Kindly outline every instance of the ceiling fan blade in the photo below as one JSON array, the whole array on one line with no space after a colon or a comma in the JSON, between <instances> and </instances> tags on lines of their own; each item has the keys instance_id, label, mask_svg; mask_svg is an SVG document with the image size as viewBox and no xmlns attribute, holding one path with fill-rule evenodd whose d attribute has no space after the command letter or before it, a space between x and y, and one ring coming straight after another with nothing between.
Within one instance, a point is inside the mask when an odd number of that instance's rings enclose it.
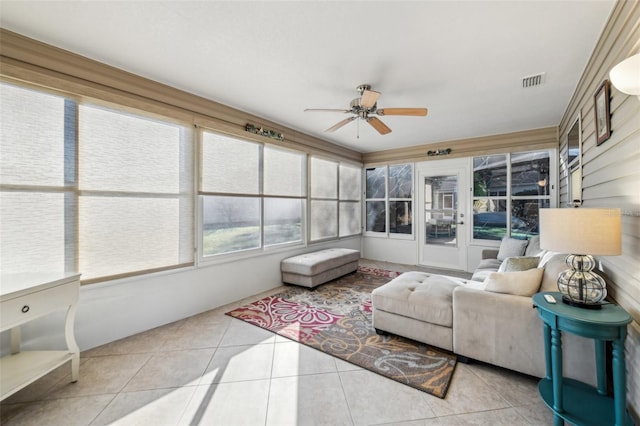
<instances>
[{"instance_id":1,"label":"ceiling fan blade","mask_svg":"<svg viewBox=\"0 0 640 426\"><path fill-rule=\"evenodd\" d=\"M389 134L392 130L382 122L382 121L375 117L368 117L366 120L370 125L382 135Z\"/></svg>"},{"instance_id":2,"label":"ceiling fan blade","mask_svg":"<svg viewBox=\"0 0 640 426\"><path fill-rule=\"evenodd\" d=\"M378 98L379 98L380 94L379 92L368 90L364 90L362 94L360 103L362 107L368 108L372 108L376 103Z\"/></svg>"},{"instance_id":3,"label":"ceiling fan blade","mask_svg":"<svg viewBox=\"0 0 640 426\"><path fill-rule=\"evenodd\" d=\"M386 108L382 109L379 109L375 112L379 115L383 116L387 115L388 116L392 115L413 116L426 116L428 111L427 108Z\"/></svg>"},{"instance_id":4,"label":"ceiling fan blade","mask_svg":"<svg viewBox=\"0 0 640 426\"><path fill-rule=\"evenodd\" d=\"M346 113L351 112L351 110L337 109L304 109L304 112L337 112Z\"/></svg>"},{"instance_id":5,"label":"ceiling fan blade","mask_svg":"<svg viewBox=\"0 0 640 426\"><path fill-rule=\"evenodd\" d=\"M333 126L325 130L325 132L332 132L342 127L357 118L357 116L353 116L345 119L339 122Z\"/></svg>"}]
</instances>

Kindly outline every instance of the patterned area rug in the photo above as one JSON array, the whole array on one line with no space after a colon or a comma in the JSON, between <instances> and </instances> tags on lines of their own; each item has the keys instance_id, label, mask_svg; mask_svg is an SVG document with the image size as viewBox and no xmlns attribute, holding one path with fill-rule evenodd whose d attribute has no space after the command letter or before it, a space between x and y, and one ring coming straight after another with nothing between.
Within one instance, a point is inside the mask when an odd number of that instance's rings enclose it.
<instances>
[{"instance_id":1,"label":"patterned area rug","mask_svg":"<svg viewBox=\"0 0 640 426\"><path fill-rule=\"evenodd\" d=\"M372 325L372 314L371 291L387 282L400 273L365 268L318 287L314 290L298 287L292 287L281 293L261 299L227 313L229 315L304 344L440 398L445 397L456 363L455 355L437 350L424 344L392 335L378 336Z\"/></svg>"}]
</instances>

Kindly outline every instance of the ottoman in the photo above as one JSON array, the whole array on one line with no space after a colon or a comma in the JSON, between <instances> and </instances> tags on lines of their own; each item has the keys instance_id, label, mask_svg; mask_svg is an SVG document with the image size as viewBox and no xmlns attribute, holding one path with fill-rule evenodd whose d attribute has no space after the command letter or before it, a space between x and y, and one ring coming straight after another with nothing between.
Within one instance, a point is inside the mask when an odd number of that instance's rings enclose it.
<instances>
[{"instance_id":1,"label":"ottoman","mask_svg":"<svg viewBox=\"0 0 640 426\"><path fill-rule=\"evenodd\" d=\"M311 288L327 282L346 274L357 270L360 256L360 252L357 250L342 248L332 248L304 254L285 259L281 261L282 282L286 283L298 285Z\"/></svg>"},{"instance_id":2,"label":"ottoman","mask_svg":"<svg viewBox=\"0 0 640 426\"><path fill-rule=\"evenodd\" d=\"M403 273L388 283L372 291L373 319L373 325L377 332L387 332L408 338L447 350L453 351L453 321L452 298L454 288L465 283L463 279L441 275L413 271Z\"/></svg>"}]
</instances>

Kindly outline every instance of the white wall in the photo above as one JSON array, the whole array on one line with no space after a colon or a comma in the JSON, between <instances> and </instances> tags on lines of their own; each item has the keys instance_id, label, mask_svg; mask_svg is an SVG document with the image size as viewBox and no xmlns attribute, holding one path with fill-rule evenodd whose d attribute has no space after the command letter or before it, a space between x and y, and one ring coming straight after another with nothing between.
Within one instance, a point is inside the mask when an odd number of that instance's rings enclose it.
<instances>
[{"instance_id":1,"label":"white wall","mask_svg":"<svg viewBox=\"0 0 640 426\"><path fill-rule=\"evenodd\" d=\"M230 262L200 267L195 267L115 281L81 286L80 299L75 322L75 337L82 351L181 319L281 286L280 261L287 257L328 247L341 247L360 250L360 236L335 242L314 245L310 247L281 251ZM59 312L22 326L22 349L51 348L64 348L64 312ZM2 334L1 345L5 352L8 347L8 331Z\"/></svg>"},{"instance_id":2,"label":"white wall","mask_svg":"<svg viewBox=\"0 0 640 426\"><path fill-rule=\"evenodd\" d=\"M640 425L640 327L640 99L620 92L612 85L610 94L611 120L611 137L599 146L596 141L594 102L594 95L601 84L609 78L609 71L622 60L640 51L640 1L619 1L615 6L581 78L560 124L561 146L562 156L566 151L566 135L578 114L582 117L582 191L583 207L621 208L622 214L622 255L602 257L600 266L611 280L607 288L610 297L630 313L634 321L628 328L628 334L625 346L627 373L627 397L630 411ZM560 197L563 206L569 205L569 195L565 184ZM561 170L561 180L567 177L567 168Z\"/></svg>"},{"instance_id":3,"label":"white wall","mask_svg":"<svg viewBox=\"0 0 640 426\"><path fill-rule=\"evenodd\" d=\"M417 265L417 242L413 240L376 237L367 237L363 237L362 252L362 257L369 259L403 264L408 265Z\"/></svg>"},{"instance_id":4,"label":"white wall","mask_svg":"<svg viewBox=\"0 0 640 426\"><path fill-rule=\"evenodd\" d=\"M403 240L390 238L368 237L363 237L362 242L362 257L373 260L398 263L408 265L418 265L418 250L417 241L413 240ZM476 268L482 258L482 250L487 248L496 249L500 246L498 241L493 246L483 245L469 245L467 248L467 263L466 272L473 272Z\"/></svg>"}]
</instances>

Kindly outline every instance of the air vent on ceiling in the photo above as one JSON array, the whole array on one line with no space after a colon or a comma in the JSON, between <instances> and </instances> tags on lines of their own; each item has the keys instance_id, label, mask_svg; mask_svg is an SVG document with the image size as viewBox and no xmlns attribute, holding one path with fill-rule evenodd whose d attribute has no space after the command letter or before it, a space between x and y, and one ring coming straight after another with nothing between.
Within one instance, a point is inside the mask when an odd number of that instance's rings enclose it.
<instances>
[{"instance_id":1,"label":"air vent on ceiling","mask_svg":"<svg viewBox=\"0 0 640 426\"><path fill-rule=\"evenodd\" d=\"M545 73L540 73L538 74L525 77L522 78L522 86L523 88L527 88L537 86L543 84L544 82Z\"/></svg>"}]
</instances>

